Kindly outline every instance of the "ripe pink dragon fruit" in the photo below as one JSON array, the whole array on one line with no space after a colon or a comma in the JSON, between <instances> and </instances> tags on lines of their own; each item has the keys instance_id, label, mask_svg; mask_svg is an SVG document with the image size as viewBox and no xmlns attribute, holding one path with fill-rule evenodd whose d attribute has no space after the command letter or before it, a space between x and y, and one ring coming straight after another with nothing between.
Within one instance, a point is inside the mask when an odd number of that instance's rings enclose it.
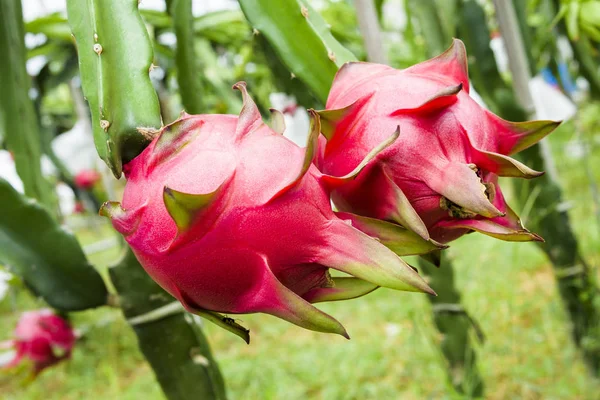
<instances>
[{"instance_id":1,"label":"ripe pink dragon fruit","mask_svg":"<svg viewBox=\"0 0 600 400\"><path fill-rule=\"evenodd\" d=\"M24 312L18 322L14 332L14 339L8 344L15 350L16 354L14 358L6 367L14 367L20 363L25 359L32 361L34 366L34 374L36 375L44 369L70 357L72 349L76 340L74 332L69 323L48 309Z\"/></svg>"},{"instance_id":2,"label":"ripe pink dragon fruit","mask_svg":"<svg viewBox=\"0 0 600 400\"><path fill-rule=\"evenodd\" d=\"M77 187L86 190L91 190L94 186L101 178L100 174L95 170L91 169L87 169L81 171L75 176L74 181Z\"/></svg>"},{"instance_id":3,"label":"ripe pink dragon fruit","mask_svg":"<svg viewBox=\"0 0 600 400\"><path fill-rule=\"evenodd\" d=\"M341 184L359 172L340 177L324 176L312 163L317 151L320 123L317 114L312 110L312 131L306 151L283 136L283 116L278 112L274 113L273 129L263 123L259 112L242 82L233 86L242 92L244 104L240 115L182 115L178 120L162 129L150 145L137 157L125 166L124 172L128 180L122 204L108 201L101 210L101 214L110 217L115 228L122 234L149 275L182 303L187 310L203 316L249 341L248 332L233 320L217 313L268 313L308 329L348 336L342 325L332 317L316 308L311 303L352 298L368 293L380 286L403 290L433 292L417 273L389 249L335 216L331 209L328 187ZM432 250L430 243L420 240L406 253ZM329 267L347 273L354 277L330 277Z\"/></svg>"},{"instance_id":4,"label":"ripe pink dragon fruit","mask_svg":"<svg viewBox=\"0 0 600 400\"><path fill-rule=\"evenodd\" d=\"M399 139L377 155L357 178L332 193L333 201L340 210L362 215L361 229L373 236L379 236L380 228L372 223L376 220L399 224L418 233L422 238L447 243L468 232L477 231L503 240L516 241L542 240L539 236L525 229L517 216L506 203L498 184L498 176L531 179L542 174L507 156L532 146L560 124L552 121L538 121L514 123L503 120L481 107L470 97L465 48L461 40L454 40L452 47L440 56L403 70L373 63L350 63L343 66L337 74L327 101L326 111L321 111L323 137L320 143L318 165L325 174L342 175L353 169L372 148L399 129Z\"/></svg>"}]
</instances>

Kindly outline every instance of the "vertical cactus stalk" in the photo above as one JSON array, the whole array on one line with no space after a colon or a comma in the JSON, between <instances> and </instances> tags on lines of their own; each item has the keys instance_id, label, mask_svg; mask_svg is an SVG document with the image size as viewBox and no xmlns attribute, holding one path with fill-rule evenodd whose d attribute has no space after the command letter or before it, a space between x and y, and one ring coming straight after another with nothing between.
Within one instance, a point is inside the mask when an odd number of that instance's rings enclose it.
<instances>
[{"instance_id":1,"label":"vertical cactus stalk","mask_svg":"<svg viewBox=\"0 0 600 400\"><path fill-rule=\"evenodd\" d=\"M56 204L55 197L50 185L42 176L41 165L41 158L40 133L33 103L29 96L30 80L25 66L26 52L24 41L24 30L20 0L5 0L0 3L0 51L3 55L0 59L0 86L4 94L0 97L0 137L4 136L7 148L13 154L17 171L23 182L25 195L34 198L51 210L55 210Z\"/></svg>"},{"instance_id":2,"label":"vertical cactus stalk","mask_svg":"<svg viewBox=\"0 0 600 400\"><path fill-rule=\"evenodd\" d=\"M191 0L170 0L168 3L168 12L172 17L175 34L177 38L177 45L175 53L175 60L177 67L177 77L182 103L186 111L191 114L199 114L203 112L202 91L201 82L198 75L198 66L195 54L192 4Z\"/></svg>"},{"instance_id":3,"label":"vertical cactus stalk","mask_svg":"<svg viewBox=\"0 0 600 400\"><path fill-rule=\"evenodd\" d=\"M139 154L151 140L143 133L161 126L159 101L149 77L153 54L151 42L139 12L137 0L67 0L69 22L77 43L83 91L91 108L93 131L98 152L111 168L116 178L121 175L123 165ZM110 271L111 278L118 293L123 312L136 333L140 347L152 367L165 394L169 400L206 399L225 399L224 384L207 342L195 320L186 318L185 314L163 315L164 305L175 301L164 293L143 270L129 250L118 265Z\"/></svg>"},{"instance_id":4,"label":"vertical cactus stalk","mask_svg":"<svg viewBox=\"0 0 600 400\"><path fill-rule=\"evenodd\" d=\"M139 12L137 0L124 0L120 1L108 0L68 0L67 5L69 21L77 46L82 87L92 115L92 125L96 147L99 155L109 166L117 179L121 176L122 166L140 153L151 139L143 134L145 128L157 128L161 126L159 102L149 77L149 71L152 67L153 51L149 36Z\"/></svg>"},{"instance_id":5,"label":"vertical cactus stalk","mask_svg":"<svg viewBox=\"0 0 600 400\"><path fill-rule=\"evenodd\" d=\"M416 19L420 28L418 32L425 39L428 54L432 56L441 54L447 49L450 39L445 36L441 19L437 12L437 6L435 0L407 0L412 14Z\"/></svg>"},{"instance_id":6,"label":"vertical cactus stalk","mask_svg":"<svg viewBox=\"0 0 600 400\"><path fill-rule=\"evenodd\" d=\"M123 313L130 323L138 338L140 348L146 358L150 363L163 390L168 399L185 400L205 399L210 400L222 400L226 398L224 382L215 359L212 354L207 340L200 329L198 320L190 314L186 313L174 299L149 278L129 248L119 263L109 270L111 279L120 295L120 304Z\"/></svg>"},{"instance_id":7,"label":"vertical cactus stalk","mask_svg":"<svg viewBox=\"0 0 600 400\"><path fill-rule=\"evenodd\" d=\"M546 242L539 245L552 264L560 295L571 322L573 339L580 349L587 364L593 374L600 375L600 294L594 274L589 268L579 248L577 239L572 229L568 213L561 205L564 201L561 188L553 174L547 173L536 182L515 182L517 192L520 196L520 203L525 204L530 200L526 193L539 193L533 201L532 209L537 211L530 215L527 222L528 226L543 236ZM548 170L555 167L547 165L553 162L539 145L524 151L521 156L523 161L533 168Z\"/></svg>"},{"instance_id":8,"label":"vertical cactus stalk","mask_svg":"<svg viewBox=\"0 0 600 400\"><path fill-rule=\"evenodd\" d=\"M538 245L546 254L552 264L561 297L571 320L573 339L581 349L587 364L595 375L600 372L600 296L596 282L580 252L577 239L572 229L566 210L559 208L563 201L562 191L553 173L548 173L535 180L529 181L513 180L521 205L529 201L528 193L538 192L533 202L532 213L527 222L528 226L543 236L547 242ZM493 55L488 47L486 52L472 52L473 61L478 66L487 65L492 68L481 75L484 80L474 82L477 88L492 97L496 93L509 93L509 96L497 97L497 113L504 118L518 121L526 119L527 115L523 108L515 108L517 100L500 77L493 59ZM551 171L555 170L550 153L542 146L538 144L522 152L521 159L533 168ZM511 20L505 8L511 6L510 2L497 2L500 19L500 26L503 33L508 29L519 29L507 27L506 22ZM520 41L520 35L508 35L507 46L510 54L516 51L525 52L525 47L516 45L516 50L514 41ZM526 91L517 96L520 101L532 98L527 87L515 87L515 91ZM514 74L528 75L529 71L525 63L520 63L525 65L511 72ZM474 10L480 6L474 0L470 0L464 4ZM462 32L466 36L474 37L473 33ZM462 27L468 28L470 24L463 22ZM533 108L530 101L524 108ZM527 60L527 55L521 55L521 60ZM481 33L475 36L482 37L486 36ZM483 10L477 11L483 16ZM527 80L521 76L521 81Z\"/></svg>"},{"instance_id":9,"label":"vertical cactus stalk","mask_svg":"<svg viewBox=\"0 0 600 400\"><path fill-rule=\"evenodd\" d=\"M454 267L450 259L445 255L436 261L441 265L437 268L421 259L419 264L434 286L438 297L427 297L432 304L433 318L435 325L442 336L441 349L448 363L447 374L449 381L458 392L470 396L477 397L482 395L484 391L484 385L476 364L476 353L470 335L471 330L478 327L477 322L470 316L461 302L460 293L453 279ZM434 0L412 0L410 3L413 14L417 19L420 28L419 32L424 36L427 44L427 52L432 57L442 53L447 47L450 39L444 32L440 16Z\"/></svg>"},{"instance_id":10,"label":"vertical cactus stalk","mask_svg":"<svg viewBox=\"0 0 600 400\"><path fill-rule=\"evenodd\" d=\"M333 37L328 26L319 14L311 8L306 0L279 0L275 2L271 0L240 0L239 2L246 17L254 29L255 35L263 35L294 77L304 82L320 101L325 102L334 77L339 67L349 61L355 61L356 57Z\"/></svg>"},{"instance_id":11,"label":"vertical cactus stalk","mask_svg":"<svg viewBox=\"0 0 600 400\"><path fill-rule=\"evenodd\" d=\"M561 189L556 179L551 153L540 144L524 151L521 157L534 168L545 168L551 172L545 175L540 181L528 184L535 186L525 188L540 192L534 201L533 207L544 215L535 214L530 217L529 225L545 237L546 243L542 248L552 263L561 296L571 319L573 338L582 351L586 362L595 375L600 374L600 294L595 280L579 250L577 239L572 230L567 212L559 207L563 201ZM526 58L526 49L521 40L521 34L518 27L513 26L511 19L515 13L511 2L505 3L495 0L496 11L502 35L507 36L506 45L509 59ZM533 101L528 87L514 87L522 106L527 110L532 108ZM521 80L529 79L529 72L515 63L510 65L514 80L516 75ZM522 189L526 184L522 183L516 189ZM522 203L528 200L523 198Z\"/></svg>"},{"instance_id":12,"label":"vertical cactus stalk","mask_svg":"<svg viewBox=\"0 0 600 400\"><path fill-rule=\"evenodd\" d=\"M461 303L461 295L455 286L453 266L446 252L443 251L436 255L436 266L426 262L422 257L419 261L419 266L425 271L431 286L436 288L437 296L428 297L432 305L434 323L441 334L440 348L448 363L447 370L449 380L458 392L466 394L470 397L482 397L484 390L484 384L477 368L477 355L472 342L474 336L470 334L473 328L478 339L483 341L483 335L478 324L469 314Z\"/></svg>"},{"instance_id":13,"label":"vertical cactus stalk","mask_svg":"<svg viewBox=\"0 0 600 400\"><path fill-rule=\"evenodd\" d=\"M432 305L433 318L435 325L442 337L440 347L447 362L447 373L448 379L457 392L473 397L483 396L484 384L476 364L476 354L471 337L473 327L476 333L480 332L476 321L468 312L462 303L460 293L454 282L454 265L444 252L440 252L439 265L434 266L420 258L419 265L427 277L429 284L434 287L438 296L427 296Z\"/></svg>"}]
</instances>

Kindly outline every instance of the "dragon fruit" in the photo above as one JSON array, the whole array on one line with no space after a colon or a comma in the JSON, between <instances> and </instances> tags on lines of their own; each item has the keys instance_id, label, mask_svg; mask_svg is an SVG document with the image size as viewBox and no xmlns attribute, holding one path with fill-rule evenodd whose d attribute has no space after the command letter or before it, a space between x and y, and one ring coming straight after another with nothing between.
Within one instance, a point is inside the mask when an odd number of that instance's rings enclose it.
<instances>
[{"instance_id":1,"label":"dragon fruit","mask_svg":"<svg viewBox=\"0 0 600 400\"><path fill-rule=\"evenodd\" d=\"M360 169L344 177L324 175L312 164L317 151L320 123L316 112L312 111L311 134L305 151L280 134L285 129L282 114L275 111L271 129L264 121L242 82L233 86L243 93L243 107L240 115L190 115L183 113L179 119L161 129L150 145L124 168L127 181L122 204L107 201L101 209L101 214L110 217L115 228L122 234L149 275L167 291L180 301L188 311L201 315L249 341L248 331L231 318L218 313L268 313L307 329L340 334L347 337L346 331L337 320L316 308L311 303L352 298L368 293L380 286L409 291L433 292L418 274L395 254L380 243L336 216L331 209L329 190L352 178ZM423 240L407 242L406 253L430 251L434 246ZM329 267L344 272L354 277L330 277Z\"/></svg>"},{"instance_id":2,"label":"dragon fruit","mask_svg":"<svg viewBox=\"0 0 600 400\"><path fill-rule=\"evenodd\" d=\"M415 232L425 239L447 243L471 231L477 231L502 240L515 241L542 240L539 236L526 230L515 213L507 204L498 184L498 177L534 178L542 174L507 156L531 146L553 130L559 123L554 121L508 122L481 107L470 97L465 48L461 41L455 39L451 48L440 56L403 70L373 63L349 63L344 65L336 76L324 111L320 111L323 137L320 142L318 165L325 174L342 175L353 169L374 146L399 129L399 139L375 157L356 179L332 192L333 201L348 219L372 236L380 236L381 224L399 224Z\"/></svg>"},{"instance_id":3,"label":"dragon fruit","mask_svg":"<svg viewBox=\"0 0 600 400\"><path fill-rule=\"evenodd\" d=\"M25 359L32 361L34 366L34 374L36 375L44 369L70 357L76 338L73 330L68 322L48 309L29 311L23 313L18 322L14 332L14 340L9 342L10 347L14 348L16 354L12 361L5 366L7 367L14 367L20 363Z\"/></svg>"}]
</instances>

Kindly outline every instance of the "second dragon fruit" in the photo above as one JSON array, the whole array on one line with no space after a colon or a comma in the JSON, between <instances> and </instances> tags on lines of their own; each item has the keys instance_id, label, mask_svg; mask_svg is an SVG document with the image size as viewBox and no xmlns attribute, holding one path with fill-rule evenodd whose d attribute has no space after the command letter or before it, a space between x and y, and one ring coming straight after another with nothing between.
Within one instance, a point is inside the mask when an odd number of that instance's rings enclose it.
<instances>
[{"instance_id":1,"label":"second dragon fruit","mask_svg":"<svg viewBox=\"0 0 600 400\"><path fill-rule=\"evenodd\" d=\"M330 174L344 174L353 169L374 145L383 141L398 129L400 133L398 140L379 154L357 179L333 192L333 200L340 210L362 215L362 220L356 222L373 236L384 235L371 219L403 226L425 238L447 243L468 232L477 231L503 240L516 241L543 240L525 229L517 216L506 203L498 183L498 177L533 178L542 174L507 156L531 146L553 130L559 123L554 121L508 122L482 108L470 97L465 48L460 40L455 39L452 47L440 56L403 70L398 70L384 65L368 63L349 63L344 65L337 74L328 98L326 110L320 111L325 139L321 141L319 165L323 172Z\"/></svg>"}]
</instances>

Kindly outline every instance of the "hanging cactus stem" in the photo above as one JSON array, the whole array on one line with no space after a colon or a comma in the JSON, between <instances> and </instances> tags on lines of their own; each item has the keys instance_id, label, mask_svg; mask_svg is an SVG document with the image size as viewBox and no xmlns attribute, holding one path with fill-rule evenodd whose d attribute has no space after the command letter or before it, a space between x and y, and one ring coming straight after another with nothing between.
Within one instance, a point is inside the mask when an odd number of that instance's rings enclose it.
<instances>
[{"instance_id":1,"label":"hanging cactus stem","mask_svg":"<svg viewBox=\"0 0 600 400\"><path fill-rule=\"evenodd\" d=\"M318 13L312 9L306 0L279 0L275 2L268 0L240 0L240 5L254 32L264 36L291 73L292 78L297 78L304 82L317 97L322 101L326 99L333 77L340 66L349 61L353 61L357 58L336 40L331 33L330 28ZM298 37L303 38L299 43Z\"/></svg>"},{"instance_id":2,"label":"hanging cactus stem","mask_svg":"<svg viewBox=\"0 0 600 400\"><path fill-rule=\"evenodd\" d=\"M149 142L147 137L140 134L137 128L141 126L157 128L161 126L159 102L149 77L149 72L153 57L152 45L144 23L139 13L137 0L125 0L116 2L109 0L92 0L88 1L68 0L67 7L69 21L77 46L83 92L90 106L94 139L99 156L105 161L118 179L121 175L123 164L127 163L141 152ZM126 37L122 33L127 32Z\"/></svg>"}]
</instances>

